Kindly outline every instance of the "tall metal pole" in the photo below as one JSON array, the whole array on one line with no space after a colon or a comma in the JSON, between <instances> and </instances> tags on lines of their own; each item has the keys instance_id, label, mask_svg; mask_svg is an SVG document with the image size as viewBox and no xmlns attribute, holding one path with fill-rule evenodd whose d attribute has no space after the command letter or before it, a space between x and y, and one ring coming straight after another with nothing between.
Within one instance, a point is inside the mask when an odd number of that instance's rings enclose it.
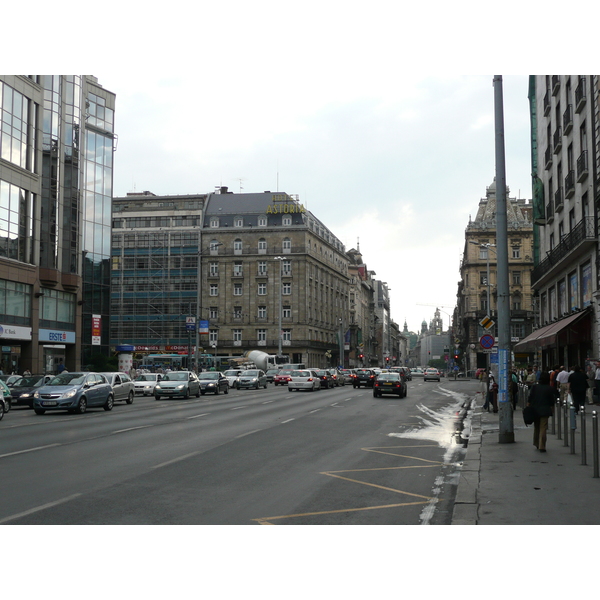
<instances>
[{"instance_id":1,"label":"tall metal pole","mask_svg":"<svg viewBox=\"0 0 600 600\"><path fill-rule=\"evenodd\" d=\"M496 234L497 256L497 284L498 346L499 390L498 394L499 416L499 443L514 443L513 415L509 392L510 338L510 302L508 272L508 247L505 157L502 76L496 75L494 79L495 131L496 181Z\"/></svg>"}]
</instances>

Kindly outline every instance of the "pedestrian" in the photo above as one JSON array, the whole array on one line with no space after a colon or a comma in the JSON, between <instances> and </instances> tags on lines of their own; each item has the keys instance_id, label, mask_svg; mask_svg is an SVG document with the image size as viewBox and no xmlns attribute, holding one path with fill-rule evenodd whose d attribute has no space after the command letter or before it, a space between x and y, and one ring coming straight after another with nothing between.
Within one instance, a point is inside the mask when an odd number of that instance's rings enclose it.
<instances>
[{"instance_id":1,"label":"pedestrian","mask_svg":"<svg viewBox=\"0 0 600 600\"><path fill-rule=\"evenodd\" d=\"M595 385L595 368L588 363L586 369L586 374L588 382L588 389L586 393L588 404L594 404L594 399L593 397Z\"/></svg>"},{"instance_id":2,"label":"pedestrian","mask_svg":"<svg viewBox=\"0 0 600 600\"><path fill-rule=\"evenodd\" d=\"M550 385L550 375L545 372L540 374L540 379L537 385L533 385L530 390L528 401L528 406L532 406L535 412L534 423L533 445L541 452L546 452L546 443L548 423L549 417L552 416L555 400L555 391Z\"/></svg>"},{"instance_id":3,"label":"pedestrian","mask_svg":"<svg viewBox=\"0 0 600 600\"><path fill-rule=\"evenodd\" d=\"M597 397L594 399L594 403L596 404L600 403L600 361L596 361L595 378L595 382L594 380L595 385L594 394Z\"/></svg>"},{"instance_id":4,"label":"pedestrian","mask_svg":"<svg viewBox=\"0 0 600 600\"><path fill-rule=\"evenodd\" d=\"M518 379L517 371L513 369L511 376L511 396L513 411L515 411L517 407L518 393L519 392Z\"/></svg>"},{"instance_id":5,"label":"pedestrian","mask_svg":"<svg viewBox=\"0 0 600 600\"><path fill-rule=\"evenodd\" d=\"M58 375L59 374L61 374L65 369L65 367L62 360L61 360L57 368Z\"/></svg>"},{"instance_id":6,"label":"pedestrian","mask_svg":"<svg viewBox=\"0 0 600 600\"><path fill-rule=\"evenodd\" d=\"M31 372L27 369L25 369L23 373L23 376L26 377L31 376Z\"/></svg>"},{"instance_id":7,"label":"pedestrian","mask_svg":"<svg viewBox=\"0 0 600 600\"><path fill-rule=\"evenodd\" d=\"M579 365L575 365L573 368L573 372L568 376L569 391L572 397L576 415L579 411L579 407L585 405L585 400L587 388L588 386L586 377Z\"/></svg>"},{"instance_id":8,"label":"pedestrian","mask_svg":"<svg viewBox=\"0 0 600 600\"><path fill-rule=\"evenodd\" d=\"M558 385L558 389L560 400L561 406L563 406L567 396L569 385L568 383L569 373L564 366L560 366L560 371L556 377L556 381Z\"/></svg>"},{"instance_id":9,"label":"pedestrian","mask_svg":"<svg viewBox=\"0 0 600 600\"><path fill-rule=\"evenodd\" d=\"M498 413L497 400L497 393L498 387L492 374L490 372L489 376L489 380L488 389L486 397L486 401L482 409L490 412L490 405L492 408L494 413Z\"/></svg>"},{"instance_id":10,"label":"pedestrian","mask_svg":"<svg viewBox=\"0 0 600 600\"><path fill-rule=\"evenodd\" d=\"M560 372L562 367L560 365L556 365L551 369L550 374L550 385L553 386L558 392L558 387L556 379L557 376Z\"/></svg>"},{"instance_id":11,"label":"pedestrian","mask_svg":"<svg viewBox=\"0 0 600 600\"><path fill-rule=\"evenodd\" d=\"M528 373L526 379L526 383L530 388L536 381L535 374L533 371L532 367L528 367Z\"/></svg>"}]
</instances>

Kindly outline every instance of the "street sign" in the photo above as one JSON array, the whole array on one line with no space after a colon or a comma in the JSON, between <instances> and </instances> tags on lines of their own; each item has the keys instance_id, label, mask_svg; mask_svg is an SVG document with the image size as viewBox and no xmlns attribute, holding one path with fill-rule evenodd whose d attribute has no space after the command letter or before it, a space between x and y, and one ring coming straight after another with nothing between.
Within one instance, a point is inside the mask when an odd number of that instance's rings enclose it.
<instances>
[{"instance_id":1,"label":"street sign","mask_svg":"<svg viewBox=\"0 0 600 600\"><path fill-rule=\"evenodd\" d=\"M488 330L492 327L493 327L495 323L489 316L485 316L479 323L484 329Z\"/></svg>"},{"instance_id":2,"label":"street sign","mask_svg":"<svg viewBox=\"0 0 600 600\"><path fill-rule=\"evenodd\" d=\"M495 342L495 338L492 335L488 334L484 334L480 339L480 344L484 349L488 349L493 347Z\"/></svg>"},{"instance_id":3,"label":"street sign","mask_svg":"<svg viewBox=\"0 0 600 600\"><path fill-rule=\"evenodd\" d=\"M187 316L186 319L186 330L192 332L196 330L196 321L195 317L191 316Z\"/></svg>"}]
</instances>

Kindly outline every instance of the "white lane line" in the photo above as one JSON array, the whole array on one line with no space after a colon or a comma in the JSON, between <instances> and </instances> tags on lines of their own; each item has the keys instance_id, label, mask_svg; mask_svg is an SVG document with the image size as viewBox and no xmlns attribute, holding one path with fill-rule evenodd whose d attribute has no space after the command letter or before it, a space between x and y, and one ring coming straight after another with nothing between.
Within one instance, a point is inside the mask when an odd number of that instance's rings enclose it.
<instances>
[{"instance_id":1,"label":"white lane line","mask_svg":"<svg viewBox=\"0 0 600 600\"><path fill-rule=\"evenodd\" d=\"M205 416L212 414L210 413L202 413L204 414L194 415L196 416L187 417L188 420L191 419L199 418Z\"/></svg>"},{"instance_id":2,"label":"white lane line","mask_svg":"<svg viewBox=\"0 0 600 600\"><path fill-rule=\"evenodd\" d=\"M323 409L316 409L308 412L310 413L308 414L311 414L319 411Z\"/></svg>"},{"instance_id":3,"label":"white lane line","mask_svg":"<svg viewBox=\"0 0 600 600\"><path fill-rule=\"evenodd\" d=\"M196 451L179 457L154 466L150 467L152 469L156 469L181 461L196 455L200 453L200 451Z\"/></svg>"},{"instance_id":4,"label":"white lane line","mask_svg":"<svg viewBox=\"0 0 600 600\"><path fill-rule=\"evenodd\" d=\"M114 434L126 432L141 429L152 427L154 426L152 425L142 425L144 426L140 426L128 428L120 430L113 431L112 434Z\"/></svg>"},{"instance_id":5,"label":"white lane line","mask_svg":"<svg viewBox=\"0 0 600 600\"><path fill-rule=\"evenodd\" d=\"M237 436L233 439L239 439L255 433L256 433L263 430L261 429L257 429Z\"/></svg>"},{"instance_id":6,"label":"white lane line","mask_svg":"<svg viewBox=\"0 0 600 600\"><path fill-rule=\"evenodd\" d=\"M292 421L296 419L292 418L281 422L281 424L287 423Z\"/></svg>"},{"instance_id":7,"label":"white lane line","mask_svg":"<svg viewBox=\"0 0 600 600\"><path fill-rule=\"evenodd\" d=\"M263 406L264 404L273 403L274 401L275 400L270 400L268 401L262 402Z\"/></svg>"},{"instance_id":8,"label":"white lane line","mask_svg":"<svg viewBox=\"0 0 600 600\"><path fill-rule=\"evenodd\" d=\"M53 444L47 445L14 452L4 454L0 455L0 459L1 458L22 454L37 451L53 447L60 446L63 444L55 443Z\"/></svg>"},{"instance_id":9,"label":"white lane line","mask_svg":"<svg viewBox=\"0 0 600 600\"><path fill-rule=\"evenodd\" d=\"M242 405L244 406L234 407L228 410L238 410L244 408L248 407L246 406L248 405Z\"/></svg>"},{"instance_id":10,"label":"white lane line","mask_svg":"<svg viewBox=\"0 0 600 600\"><path fill-rule=\"evenodd\" d=\"M58 505L64 503L81 496L80 492L56 501L45 504L17 514L6 517L0 520L0 524L1 524L38 512L47 508L53 507Z\"/></svg>"}]
</instances>

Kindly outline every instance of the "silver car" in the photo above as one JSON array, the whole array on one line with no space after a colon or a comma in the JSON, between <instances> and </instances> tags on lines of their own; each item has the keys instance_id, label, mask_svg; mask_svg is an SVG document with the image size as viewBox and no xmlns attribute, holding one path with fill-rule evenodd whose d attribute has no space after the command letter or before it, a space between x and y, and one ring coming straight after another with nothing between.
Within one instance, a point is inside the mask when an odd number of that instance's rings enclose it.
<instances>
[{"instance_id":1,"label":"silver car","mask_svg":"<svg viewBox=\"0 0 600 600\"><path fill-rule=\"evenodd\" d=\"M230 388L239 389L239 377L243 374L243 370L234 369L232 370L227 370L222 374L227 378L228 382Z\"/></svg>"},{"instance_id":2,"label":"silver car","mask_svg":"<svg viewBox=\"0 0 600 600\"><path fill-rule=\"evenodd\" d=\"M134 382L133 382L128 374L121 372L106 372L101 374L104 375L113 388L114 401L124 401L128 404L133 403L135 392Z\"/></svg>"},{"instance_id":3,"label":"silver car","mask_svg":"<svg viewBox=\"0 0 600 600\"><path fill-rule=\"evenodd\" d=\"M171 371L164 375L160 382L157 383L154 389L154 398L159 401L162 396L172 397L180 396L186 399L193 395L200 398L200 383L195 373L190 371Z\"/></svg>"},{"instance_id":4,"label":"silver car","mask_svg":"<svg viewBox=\"0 0 600 600\"><path fill-rule=\"evenodd\" d=\"M316 371L308 370L294 370L291 375L291 379L288 383L288 391L297 390L307 390L312 391L321 389L321 379L316 373Z\"/></svg>"},{"instance_id":5,"label":"silver car","mask_svg":"<svg viewBox=\"0 0 600 600\"><path fill-rule=\"evenodd\" d=\"M134 390L135 394L141 394L145 396L150 396L154 394L154 389L157 383L161 380L162 376L161 374L153 373L143 373L137 377L134 381Z\"/></svg>"},{"instance_id":6,"label":"silver car","mask_svg":"<svg viewBox=\"0 0 600 600\"><path fill-rule=\"evenodd\" d=\"M268 388L268 380L266 375L264 371L260 370L247 370L243 371L239 378L239 382L238 389L247 388L253 388L258 390L260 386L261 387Z\"/></svg>"}]
</instances>

